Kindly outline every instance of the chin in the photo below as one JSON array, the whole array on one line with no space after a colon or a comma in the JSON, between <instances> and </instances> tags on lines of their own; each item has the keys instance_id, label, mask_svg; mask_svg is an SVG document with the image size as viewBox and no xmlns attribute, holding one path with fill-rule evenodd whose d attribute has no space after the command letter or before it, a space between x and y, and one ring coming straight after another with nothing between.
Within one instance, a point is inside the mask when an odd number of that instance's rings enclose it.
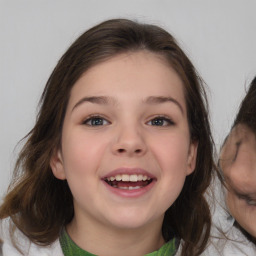
<instances>
[{"instance_id":1,"label":"chin","mask_svg":"<svg viewBox=\"0 0 256 256\"><path fill-rule=\"evenodd\" d=\"M148 226L148 224L156 220L153 216L148 216L141 213L141 211L136 213L134 212L132 213L126 210L126 212L122 214L120 212L115 215L116 217L109 219L109 223L110 221L114 227L115 226L117 228L126 230L129 229L135 229L142 228Z\"/></svg>"}]
</instances>

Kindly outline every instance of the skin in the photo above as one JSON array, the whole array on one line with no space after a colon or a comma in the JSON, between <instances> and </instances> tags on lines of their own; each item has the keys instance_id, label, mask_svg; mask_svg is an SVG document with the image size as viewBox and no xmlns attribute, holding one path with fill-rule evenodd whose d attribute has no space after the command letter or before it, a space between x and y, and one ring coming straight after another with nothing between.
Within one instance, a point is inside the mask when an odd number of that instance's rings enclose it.
<instances>
[{"instance_id":1,"label":"skin","mask_svg":"<svg viewBox=\"0 0 256 256\"><path fill-rule=\"evenodd\" d=\"M171 206L181 192L186 176L192 173L195 167L197 147L197 142L191 143L182 81L176 73L166 62L162 57L146 51L118 55L91 68L77 81L72 89L64 121L61 146L51 160L51 165L54 175L58 178L67 180L73 195L75 215L67 230L72 239L82 248L97 255L132 255L143 255L158 249L164 244L161 229L165 211ZM147 192L132 196L114 193L102 178L117 169L143 169L155 178Z\"/></svg>"},{"instance_id":2,"label":"skin","mask_svg":"<svg viewBox=\"0 0 256 256\"><path fill-rule=\"evenodd\" d=\"M255 133L250 128L243 124L239 124L233 128L225 143L221 153L220 165L223 171L227 186L227 190L226 199L229 210L231 214L244 229L253 236L256 237L256 221L255 223L256 215L256 140Z\"/></svg>"}]
</instances>

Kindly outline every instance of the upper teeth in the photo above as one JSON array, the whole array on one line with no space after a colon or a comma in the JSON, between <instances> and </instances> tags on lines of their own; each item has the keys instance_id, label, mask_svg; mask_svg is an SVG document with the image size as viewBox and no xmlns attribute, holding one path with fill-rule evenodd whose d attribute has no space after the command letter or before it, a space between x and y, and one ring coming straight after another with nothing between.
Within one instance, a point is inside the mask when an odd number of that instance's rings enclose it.
<instances>
[{"instance_id":1,"label":"upper teeth","mask_svg":"<svg viewBox=\"0 0 256 256\"><path fill-rule=\"evenodd\" d=\"M120 174L106 178L108 181L112 181L116 180L117 181L124 181L128 182L128 181L132 182L143 181L150 180L151 178L145 175L139 174L140 175L134 174L131 175L127 174Z\"/></svg>"}]
</instances>

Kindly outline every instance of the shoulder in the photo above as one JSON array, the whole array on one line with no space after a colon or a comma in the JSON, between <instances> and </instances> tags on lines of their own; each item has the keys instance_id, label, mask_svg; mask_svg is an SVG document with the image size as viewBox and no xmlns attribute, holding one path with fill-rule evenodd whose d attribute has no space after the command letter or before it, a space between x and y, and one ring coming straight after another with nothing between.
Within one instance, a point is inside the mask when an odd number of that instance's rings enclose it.
<instances>
[{"instance_id":1,"label":"shoulder","mask_svg":"<svg viewBox=\"0 0 256 256\"><path fill-rule=\"evenodd\" d=\"M10 237L9 229L12 224L10 220L11 219L3 219L5 220L1 220L0 227L0 237L3 243L2 246L2 255L5 256L24 256L22 255L30 256L53 256L51 255L59 256L63 256L63 254L60 245L59 240L56 240L55 242L48 246L40 246L33 243L19 231L17 230L15 233L15 239L16 239L18 244L17 244L20 250L19 250L13 245L11 235Z\"/></svg>"}]
</instances>

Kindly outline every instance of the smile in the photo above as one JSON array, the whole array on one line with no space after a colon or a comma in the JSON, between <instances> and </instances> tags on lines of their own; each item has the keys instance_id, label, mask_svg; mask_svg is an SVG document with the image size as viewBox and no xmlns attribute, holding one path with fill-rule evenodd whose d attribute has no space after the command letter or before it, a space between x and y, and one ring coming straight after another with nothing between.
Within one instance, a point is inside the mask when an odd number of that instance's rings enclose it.
<instances>
[{"instance_id":1,"label":"smile","mask_svg":"<svg viewBox=\"0 0 256 256\"><path fill-rule=\"evenodd\" d=\"M146 175L140 174L118 174L114 176L106 177L104 180L105 182L112 187L124 190L134 190L143 188L150 184L153 180L152 178Z\"/></svg>"}]
</instances>

